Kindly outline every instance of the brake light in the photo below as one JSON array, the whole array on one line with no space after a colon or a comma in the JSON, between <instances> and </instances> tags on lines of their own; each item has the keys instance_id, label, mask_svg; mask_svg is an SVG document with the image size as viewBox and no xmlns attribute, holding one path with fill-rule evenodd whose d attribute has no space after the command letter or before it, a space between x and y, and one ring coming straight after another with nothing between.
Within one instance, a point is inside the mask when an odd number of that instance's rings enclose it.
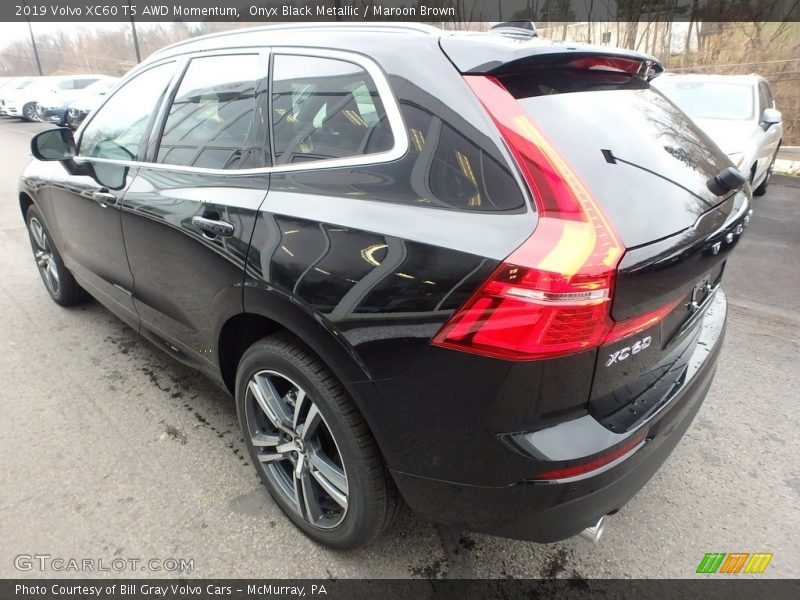
<instances>
[{"instance_id":1,"label":"brake light","mask_svg":"<svg viewBox=\"0 0 800 600\"><path fill-rule=\"evenodd\" d=\"M502 263L482 286L434 337L434 344L492 356L522 360L540 359L570 354L601 345L612 328L610 305L615 272L625 248L587 187L535 125L513 96L493 77L467 75L466 80L495 123L516 161L537 205L539 221L535 232Z\"/></svg>"},{"instance_id":2,"label":"brake light","mask_svg":"<svg viewBox=\"0 0 800 600\"><path fill-rule=\"evenodd\" d=\"M642 67L642 61L634 59L606 56L589 56L570 61L567 66L572 68L621 72L632 74L638 73Z\"/></svg>"},{"instance_id":3,"label":"brake light","mask_svg":"<svg viewBox=\"0 0 800 600\"><path fill-rule=\"evenodd\" d=\"M535 476L535 480L553 480L569 478L587 474L606 466L615 461L635 451L645 442L647 433L646 431L641 431L624 442L620 445L605 453L580 463L559 469L547 471L540 473Z\"/></svg>"}]
</instances>

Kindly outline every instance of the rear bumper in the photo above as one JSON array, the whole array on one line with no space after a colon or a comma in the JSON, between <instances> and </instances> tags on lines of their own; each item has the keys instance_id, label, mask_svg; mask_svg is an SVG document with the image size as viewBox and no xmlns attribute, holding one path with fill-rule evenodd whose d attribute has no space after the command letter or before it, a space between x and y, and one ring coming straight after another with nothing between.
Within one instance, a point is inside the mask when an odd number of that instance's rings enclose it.
<instances>
[{"instance_id":1,"label":"rear bumper","mask_svg":"<svg viewBox=\"0 0 800 600\"><path fill-rule=\"evenodd\" d=\"M526 480L502 487L486 487L460 484L393 471L394 478L405 500L413 510L434 521L469 530L506 537L541 542L552 542L567 538L596 523L599 518L622 508L650 479L677 445L698 411L713 379L724 333L726 306L724 295L721 291L714 304L714 313L704 326L705 345L698 345L698 360L693 375L664 408L640 427L647 431L647 442L624 460L605 470L578 480L549 483ZM470 462L469 449L464 447L464 462ZM503 465L497 464L498 470L503 470Z\"/></svg>"}]
</instances>

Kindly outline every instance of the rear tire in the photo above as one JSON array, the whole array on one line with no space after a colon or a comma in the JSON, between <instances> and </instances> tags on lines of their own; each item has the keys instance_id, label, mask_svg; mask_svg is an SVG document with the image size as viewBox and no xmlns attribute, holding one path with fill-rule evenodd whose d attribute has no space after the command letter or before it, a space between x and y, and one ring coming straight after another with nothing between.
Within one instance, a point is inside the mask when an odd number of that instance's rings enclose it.
<instances>
[{"instance_id":1,"label":"rear tire","mask_svg":"<svg viewBox=\"0 0 800 600\"><path fill-rule=\"evenodd\" d=\"M36 207L32 204L28 209L26 215L26 221L29 238L38 270L48 293L55 302L63 306L69 306L77 304L85 300L87 296L85 291L78 285L70 271L66 268Z\"/></svg>"},{"instance_id":2,"label":"rear tire","mask_svg":"<svg viewBox=\"0 0 800 600\"><path fill-rule=\"evenodd\" d=\"M245 352L237 370L235 393L239 422L250 457L261 479L275 501L294 524L314 541L335 549L352 549L366 545L391 525L401 506L396 489L366 423L342 385L324 363L297 339L284 331L258 341Z\"/></svg>"}]
</instances>

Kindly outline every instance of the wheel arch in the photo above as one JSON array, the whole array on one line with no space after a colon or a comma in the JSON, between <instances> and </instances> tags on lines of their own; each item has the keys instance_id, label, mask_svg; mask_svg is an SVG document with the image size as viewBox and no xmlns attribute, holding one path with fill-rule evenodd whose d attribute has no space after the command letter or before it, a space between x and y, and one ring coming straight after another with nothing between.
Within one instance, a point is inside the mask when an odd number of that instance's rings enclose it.
<instances>
[{"instance_id":1,"label":"wheel arch","mask_svg":"<svg viewBox=\"0 0 800 600\"><path fill-rule=\"evenodd\" d=\"M271 291L245 287L245 311L231 316L222 324L218 338L217 352L222 380L231 393L235 392L236 369L246 349L260 339L280 331L287 331L318 356L347 388L348 384L367 381L371 379L368 371L354 351L338 332L325 325L321 317L310 314L292 302Z\"/></svg>"},{"instance_id":2,"label":"wheel arch","mask_svg":"<svg viewBox=\"0 0 800 600\"><path fill-rule=\"evenodd\" d=\"M26 218L27 212L31 205L34 205L35 203L31 195L25 191L21 191L18 196L20 209L24 220Z\"/></svg>"}]
</instances>

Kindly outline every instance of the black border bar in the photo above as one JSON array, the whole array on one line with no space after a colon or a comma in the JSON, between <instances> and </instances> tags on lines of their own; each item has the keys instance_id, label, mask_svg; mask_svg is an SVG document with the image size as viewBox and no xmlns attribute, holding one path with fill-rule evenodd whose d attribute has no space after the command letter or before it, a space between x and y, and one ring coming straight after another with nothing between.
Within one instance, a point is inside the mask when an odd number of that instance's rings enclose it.
<instances>
[{"instance_id":1,"label":"black border bar","mask_svg":"<svg viewBox=\"0 0 800 600\"><path fill-rule=\"evenodd\" d=\"M147 22L201 21L266 23L294 21L336 21L353 22L378 21L469 22L495 22L522 19L532 20L541 25L563 22L610 21L641 22L692 21L800 21L800 0L148 0L4 0L0 5L0 20L12 22L115 22L133 20Z\"/></svg>"},{"instance_id":2,"label":"black border bar","mask_svg":"<svg viewBox=\"0 0 800 600\"><path fill-rule=\"evenodd\" d=\"M651 600L749 600L756 597L779 600L800 598L800 580L745 578L722 578L716 575L710 575L705 578L677 580L661 579L647 580L579 579L526 580L508 579L486 580L357 580L305 579L301 580L165 579L94 579L0 580L0 597L4 600L81 600L92 599L115 600L250 600L261 599L289 600L303 597L328 600L409 600L420 598L455 600L525 599L644 598ZM156 594L156 587L165 592Z\"/></svg>"}]
</instances>

